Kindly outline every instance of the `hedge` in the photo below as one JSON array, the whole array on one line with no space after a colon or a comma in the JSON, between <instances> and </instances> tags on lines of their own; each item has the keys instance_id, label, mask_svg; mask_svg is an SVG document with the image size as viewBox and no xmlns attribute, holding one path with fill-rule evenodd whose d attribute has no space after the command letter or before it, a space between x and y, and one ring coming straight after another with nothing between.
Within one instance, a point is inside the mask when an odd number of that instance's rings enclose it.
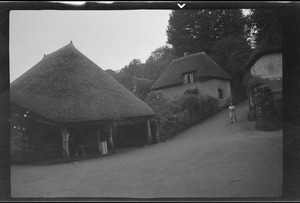
<instances>
[{"instance_id":1,"label":"hedge","mask_svg":"<svg viewBox=\"0 0 300 203\"><path fill-rule=\"evenodd\" d=\"M165 99L162 95L160 91L154 91L149 93L145 101L156 112L157 130L157 142L163 142L169 140L178 134L214 114L218 111L218 102L215 98L208 96L203 96L195 94L184 94L180 99L171 102Z\"/></svg>"}]
</instances>

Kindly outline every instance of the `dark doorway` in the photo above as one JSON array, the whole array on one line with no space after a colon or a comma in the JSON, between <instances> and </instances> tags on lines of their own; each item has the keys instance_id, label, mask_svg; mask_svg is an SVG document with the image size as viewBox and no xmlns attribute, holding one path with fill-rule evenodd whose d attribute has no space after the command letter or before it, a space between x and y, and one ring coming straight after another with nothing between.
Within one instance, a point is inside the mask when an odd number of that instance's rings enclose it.
<instances>
[{"instance_id":1,"label":"dark doorway","mask_svg":"<svg viewBox=\"0 0 300 203\"><path fill-rule=\"evenodd\" d=\"M143 147L146 143L146 122L129 122L123 125L118 125L116 128L116 134L115 132L116 140L116 148L136 147Z\"/></svg>"}]
</instances>

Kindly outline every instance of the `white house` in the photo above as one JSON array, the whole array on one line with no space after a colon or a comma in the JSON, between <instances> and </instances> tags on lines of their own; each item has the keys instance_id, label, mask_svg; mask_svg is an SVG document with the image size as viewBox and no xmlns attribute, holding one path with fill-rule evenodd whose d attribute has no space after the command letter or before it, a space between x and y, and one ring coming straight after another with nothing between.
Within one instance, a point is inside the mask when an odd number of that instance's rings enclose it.
<instances>
[{"instance_id":1,"label":"white house","mask_svg":"<svg viewBox=\"0 0 300 203\"><path fill-rule=\"evenodd\" d=\"M185 91L190 90L197 89L201 95L206 95L211 96L218 99L219 103L219 107L226 106L231 102L232 98L231 99L230 77L223 69L204 52L200 52L179 58L172 61L165 71L155 82L152 86L150 90L161 90L163 96L168 99L172 101L182 97Z\"/></svg>"}]
</instances>

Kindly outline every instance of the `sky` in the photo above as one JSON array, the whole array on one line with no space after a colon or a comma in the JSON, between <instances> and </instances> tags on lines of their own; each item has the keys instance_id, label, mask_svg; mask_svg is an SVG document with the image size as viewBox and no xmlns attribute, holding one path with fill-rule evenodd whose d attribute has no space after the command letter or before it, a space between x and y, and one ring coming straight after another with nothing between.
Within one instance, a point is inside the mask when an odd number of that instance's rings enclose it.
<instances>
[{"instance_id":1,"label":"sky","mask_svg":"<svg viewBox=\"0 0 300 203\"><path fill-rule=\"evenodd\" d=\"M110 69L115 70L119 70L130 63L133 59L140 59L143 63L150 56L151 52L167 43L167 38L166 31L171 10L121 10L69 11L43 10L23 10L11 10L10 15L10 81L12 82L36 64L43 58L44 54L48 54L53 52L72 42L76 49L82 53L104 70Z\"/></svg>"}]
</instances>

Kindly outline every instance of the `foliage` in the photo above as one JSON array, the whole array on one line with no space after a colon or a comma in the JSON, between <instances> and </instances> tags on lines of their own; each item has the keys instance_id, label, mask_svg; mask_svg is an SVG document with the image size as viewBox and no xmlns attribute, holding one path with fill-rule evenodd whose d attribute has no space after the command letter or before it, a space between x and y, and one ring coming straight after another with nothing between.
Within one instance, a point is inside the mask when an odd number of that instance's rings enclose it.
<instances>
[{"instance_id":1,"label":"foliage","mask_svg":"<svg viewBox=\"0 0 300 203\"><path fill-rule=\"evenodd\" d=\"M282 20L283 16L282 9L278 8L275 8L271 9L252 9L251 12L250 19L252 23L251 27L254 31L255 29L254 36L256 43L258 43L263 40L266 40L272 43L276 43L282 39Z\"/></svg>"},{"instance_id":2,"label":"foliage","mask_svg":"<svg viewBox=\"0 0 300 203\"><path fill-rule=\"evenodd\" d=\"M144 68L145 73L144 77L150 79L157 79L166 69L172 60L176 58L175 54L175 50L170 45L167 45L160 47L153 51L149 57L146 61Z\"/></svg>"},{"instance_id":3,"label":"foliage","mask_svg":"<svg viewBox=\"0 0 300 203\"><path fill-rule=\"evenodd\" d=\"M15 106L16 105L11 105L11 152L17 151L19 150L23 151L27 151L28 150L30 141L28 140L30 139L29 135L32 128L30 128L30 121L27 117L27 116L29 112Z\"/></svg>"},{"instance_id":4,"label":"foliage","mask_svg":"<svg viewBox=\"0 0 300 203\"><path fill-rule=\"evenodd\" d=\"M140 60L141 59L133 59L131 62L122 69L121 69L120 73L122 74L123 73L132 77L134 76L139 77L143 77L143 71L142 73L143 66Z\"/></svg>"},{"instance_id":5,"label":"foliage","mask_svg":"<svg viewBox=\"0 0 300 203\"><path fill-rule=\"evenodd\" d=\"M55 127L51 126L47 126L43 124L38 123L31 119L33 113L22 108L16 106L12 104L11 107L11 131L10 136L11 148L11 161L13 164L18 163L28 163L34 161L45 159L46 156L50 158L56 156L60 156L60 150L57 150L58 144L61 141L60 134Z\"/></svg>"},{"instance_id":6,"label":"foliage","mask_svg":"<svg viewBox=\"0 0 300 203\"><path fill-rule=\"evenodd\" d=\"M224 37L224 38L216 41L211 48L211 49L213 53L213 59L230 75L232 79L239 81L241 81L246 71L244 66L246 62L249 58L251 54L251 50L249 45L247 41L244 39L240 38L228 37Z\"/></svg>"},{"instance_id":7,"label":"foliage","mask_svg":"<svg viewBox=\"0 0 300 203\"><path fill-rule=\"evenodd\" d=\"M145 101L148 105L152 107L156 114L158 137L157 139L159 142L166 141L170 139L179 133L185 130L191 126L199 122L213 114L217 112L218 108L217 107L218 103L215 98L209 97L198 96L191 94L187 94L175 101L171 102L167 101L169 100L164 99L160 91L156 91L149 94Z\"/></svg>"},{"instance_id":8,"label":"foliage","mask_svg":"<svg viewBox=\"0 0 300 203\"><path fill-rule=\"evenodd\" d=\"M252 75L251 74L248 80L248 88L251 89L255 87L261 86L262 85L266 83L267 82L260 77Z\"/></svg>"},{"instance_id":9,"label":"foliage","mask_svg":"<svg viewBox=\"0 0 300 203\"><path fill-rule=\"evenodd\" d=\"M187 90L182 94L186 95L189 94L198 95L199 93L199 91L196 87L195 89L191 89Z\"/></svg>"},{"instance_id":10,"label":"foliage","mask_svg":"<svg viewBox=\"0 0 300 203\"><path fill-rule=\"evenodd\" d=\"M231 38L242 38L246 40L250 33L249 27L250 27L248 19L244 17L242 11L239 9L215 10L208 10L176 10L172 12L169 21L168 30L167 28L168 43L172 44L176 51L177 57L181 57L187 52L190 54L195 53L200 51L204 51L209 55L213 54L211 47L215 42L224 38L230 37Z\"/></svg>"},{"instance_id":11,"label":"foliage","mask_svg":"<svg viewBox=\"0 0 300 203\"><path fill-rule=\"evenodd\" d=\"M251 45L249 42L253 25L250 17L243 14L241 9L217 9L213 10L206 9L202 10L177 10L172 12L170 17L167 31L168 39L168 43L172 44L178 57L182 57L185 53L192 54L197 52L204 51L232 77L232 92L233 96L238 102L246 98L246 91L241 84L245 71L245 65L251 54Z\"/></svg>"},{"instance_id":12,"label":"foliage","mask_svg":"<svg viewBox=\"0 0 300 203\"><path fill-rule=\"evenodd\" d=\"M122 72L120 72L118 73L112 70L107 70L105 71L109 74L122 85L130 91L134 90L133 89L133 83L132 76L126 73Z\"/></svg>"},{"instance_id":13,"label":"foliage","mask_svg":"<svg viewBox=\"0 0 300 203\"><path fill-rule=\"evenodd\" d=\"M161 92L162 91L151 91L147 96L145 100L145 103L149 105L155 112L159 114L163 114L167 112L165 111L169 111L168 110L169 103L168 100L164 98Z\"/></svg>"},{"instance_id":14,"label":"foliage","mask_svg":"<svg viewBox=\"0 0 300 203\"><path fill-rule=\"evenodd\" d=\"M175 57L175 52L171 45L167 45L160 47L153 51L144 64L138 59L134 59L127 65L118 72L109 69L105 71L109 74L121 84L130 91L134 90L133 89L133 77L139 78L143 78L152 80L156 80L165 70L169 64ZM147 92L141 92L136 95L140 98L144 100L146 93L150 90L146 90Z\"/></svg>"}]
</instances>

